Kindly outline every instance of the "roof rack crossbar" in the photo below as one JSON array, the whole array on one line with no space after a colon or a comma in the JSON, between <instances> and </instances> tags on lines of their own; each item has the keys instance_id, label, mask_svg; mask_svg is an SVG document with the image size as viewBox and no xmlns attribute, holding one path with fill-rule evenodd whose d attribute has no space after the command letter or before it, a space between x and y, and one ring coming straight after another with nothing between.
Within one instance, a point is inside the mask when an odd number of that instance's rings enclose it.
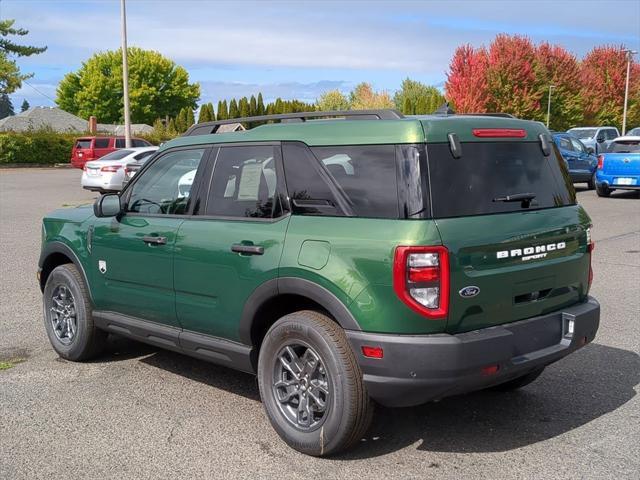
<instances>
[{"instance_id":1,"label":"roof rack crossbar","mask_svg":"<svg viewBox=\"0 0 640 480\"><path fill-rule=\"evenodd\" d=\"M239 123L265 122L270 121L293 122L304 122L308 119L314 119L338 117L338 118L364 120L391 120L405 118L400 112L394 109L378 109L374 110L348 110L301 112L258 116L238 118L207 122L192 125L182 136L189 136L215 133L221 125Z\"/></svg>"}]
</instances>

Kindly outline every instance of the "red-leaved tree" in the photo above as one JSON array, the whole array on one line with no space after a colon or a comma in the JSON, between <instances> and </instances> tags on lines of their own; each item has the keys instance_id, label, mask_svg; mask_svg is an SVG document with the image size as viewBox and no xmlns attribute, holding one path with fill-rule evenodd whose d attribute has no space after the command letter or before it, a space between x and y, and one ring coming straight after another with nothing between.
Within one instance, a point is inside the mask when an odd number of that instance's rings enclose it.
<instances>
[{"instance_id":1,"label":"red-leaved tree","mask_svg":"<svg viewBox=\"0 0 640 480\"><path fill-rule=\"evenodd\" d=\"M546 120L546 110L548 103L550 85L554 86L551 95L550 129L555 130L561 130L579 125L583 119L583 110L580 92L580 69L576 57L561 46L542 43L535 50L536 57L535 70L539 80L541 90L541 108Z\"/></svg>"},{"instance_id":2,"label":"red-leaved tree","mask_svg":"<svg viewBox=\"0 0 640 480\"><path fill-rule=\"evenodd\" d=\"M542 92L541 80L536 74L536 51L532 42L526 37L516 35L512 36L501 34L496 36L489 48L488 55L487 80L490 97L487 108L491 111L509 113L520 118L542 120L541 103Z\"/></svg>"},{"instance_id":3,"label":"red-leaved tree","mask_svg":"<svg viewBox=\"0 0 640 480\"><path fill-rule=\"evenodd\" d=\"M627 60L623 47L611 46L594 47L582 61L580 73L581 85L581 94L584 104L585 123L593 125L612 125L620 127L622 122ZM630 77L628 111L627 124L628 128L640 124L640 64L633 62Z\"/></svg>"},{"instance_id":4,"label":"red-leaved tree","mask_svg":"<svg viewBox=\"0 0 640 480\"><path fill-rule=\"evenodd\" d=\"M476 49L469 45L464 45L457 48L450 64L445 86L447 99L451 102L458 113L482 113L487 112L487 105L489 98L486 73L487 67L487 53L484 48Z\"/></svg>"}]
</instances>

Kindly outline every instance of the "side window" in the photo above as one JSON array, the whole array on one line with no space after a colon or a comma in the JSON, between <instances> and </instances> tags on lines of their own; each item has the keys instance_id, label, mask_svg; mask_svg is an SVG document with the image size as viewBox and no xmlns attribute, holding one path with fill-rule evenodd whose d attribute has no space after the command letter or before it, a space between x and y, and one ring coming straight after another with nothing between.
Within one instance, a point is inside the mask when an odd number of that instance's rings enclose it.
<instances>
[{"instance_id":1,"label":"side window","mask_svg":"<svg viewBox=\"0 0 640 480\"><path fill-rule=\"evenodd\" d=\"M395 145L364 145L362 146L316 147L311 149L318 160L322 162L331 177L343 191L355 214L362 217L385 218L399 218L398 205L398 193L395 151Z\"/></svg>"},{"instance_id":2,"label":"side window","mask_svg":"<svg viewBox=\"0 0 640 480\"><path fill-rule=\"evenodd\" d=\"M115 148L125 148L125 139L121 138L117 138L116 140L115 138Z\"/></svg>"},{"instance_id":3,"label":"side window","mask_svg":"<svg viewBox=\"0 0 640 480\"><path fill-rule=\"evenodd\" d=\"M148 142L145 141L140 139L132 139L132 146L135 147L145 147L149 146Z\"/></svg>"},{"instance_id":4,"label":"side window","mask_svg":"<svg viewBox=\"0 0 640 480\"><path fill-rule=\"evenodd\" d=\"M151 151L146 151L136 155L134 158L137 160L141 160L146 158L156 152L153 150L149 150Z\"/></svg>"},{"instance_id":5,"label":"side window","mask_svg":"<svg viewBox=\"0 0 640 480\"><path fill-rule=\"evenodd\" d=\"M567 137L559 137L559 147L562 149L570 151L574 150L572 143L572 139L571 139Z\"/></svg>"},{"instance_id":6,"label":"side window","mask_svg":"<svg viewBox=\"0 0 640 480\"><path fill-rule=\"evenodd\" d=\"M185 150L168 153L160 158L141 174L131 189L127 211L134 213L159 214L186 214L189 210L191 197L190 193L195 177L206 149L195 149L193 150Z\"/></svg>"},{"instance_id":7,"label":"side window","mask_svg":"<svg viewBox=\"0 0 640 480\"><path fill-rule=\"evenodd\" d=\"M618 137L617 132L613 129L608 129L604 132L606 132L606 139L608 140L612 140Z\"/></svg>"},{"instance_id":8,"label":"side window","mask_svg":"<svg viewBox=\"0 0 640 480\"><path fill-rule=\"evenodd\" d=\"M96 137L94 144L94 148L108 148L109 146L109 138L107 138L101 137L103 138L98 137L97 139Z\"/></svg>"},{"instance_id":9,"label":"side window","mask_svg":"<svg viewBox=\"0 0 640 480\"><path fill-rule=\"evenodd\" d=\"M273 218L279 216L279 201L277 193L279 181L276 166L276 148L272 146L239 146L235 147L222 147L216 159L204 215L238 217L265 218Z\"/></svg>"},{"instance_id":10,"label":"side window","mask_svg":"<svg viewBox=\"0 0 640 480\"><path fill-rule=\"evenodd\" d=\"M313 215L343 216L343 212L337 199L339 194L336 187L331 187L329 176L322 168L317 160L305 144L296 142L283 144L283 161L288 193L292 204L294 214Z\"/></svg>"},{"instance_id":11,"label":"side window","mask_svg":"<svg viewBox=\"0 0 640 480\"><path fill-rule=\"evenodd\" d=\"M580 152L585 153L583 146L580 141L574 138L571 138L571 142L573 146L573 150L577 151L575 152Z\"/></svg>"}]
</instances>

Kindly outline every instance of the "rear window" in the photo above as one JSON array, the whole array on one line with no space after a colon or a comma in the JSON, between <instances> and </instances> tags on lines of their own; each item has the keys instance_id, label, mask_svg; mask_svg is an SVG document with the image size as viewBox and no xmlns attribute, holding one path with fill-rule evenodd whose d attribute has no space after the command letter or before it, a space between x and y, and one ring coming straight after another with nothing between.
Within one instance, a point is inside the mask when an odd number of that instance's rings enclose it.
<instances>
[{"instance_id":1,"label":"rear window","mask_svg":"<svg viewBox=\"0 0 640 480\"><path fill-rule=\"evenodd\" d=\"M122 159L131 154L134 153L132 150L122 149L124 150L118 150L110 153L97 160L99 161L103 161L118 160Z\"/></svg>"},{"instance_id":2,"label":"rear window","mask_svg":"<svg viewBox=\"0 0 640 480\"><path fill-rule=\"evenodd\" d=\"M78 149L87 149L91 148L92 139L81 139L76 141L75 148Z\"/></svg>"},{"instance_id":3,"label":"rear window","mask_svg":"<svg viewBox=\"0 0 640 480\"><path fill-rule=\"evenodd\" d=\"M624 141L620 141L612 142L609 148L608 153L640 153L640 141L630 140L626 140Z\"/></svg>"},{"instance_id":4,"label":"rear window","mask_svg":"<svg viewBox=\"0 0 640 480\"><path fill-rule=\"evenodd\" d=\"M379 218L398 218L398 196L395 151L395 145L367 145L362 146L316 147L311 148L312 152L323 165L332 178L341 189L356 216Z\"/></svg>"},{"instance_id":5,"label":"rear window","mask_svg":"<svg viewBox=\"0 0 640 480\"><path fill-rule=\"evenodd\" d=\"M575 195L570 178L558 151L555 147L549 157L544 156L538 142L478 142L462 144L462 157L457 159L452 156L448 144L428 144L427 149L433 214L435 218L467 216L533 210L575 204ZM507 196L528 193L535 195L527 207L526 202L518 201L507 202L498 200Z\"/></svg>"},{"instance_id":6,"label":"rear window","mask_svg":"<svg viewBox=\"0 0 640 480\"><path fill-rule=\"evenodd\" d=\"M146 147L151 145L147 142L147 141L139 139L132 139L132 146L135 147Z\"/></svg>"}]
</instances>

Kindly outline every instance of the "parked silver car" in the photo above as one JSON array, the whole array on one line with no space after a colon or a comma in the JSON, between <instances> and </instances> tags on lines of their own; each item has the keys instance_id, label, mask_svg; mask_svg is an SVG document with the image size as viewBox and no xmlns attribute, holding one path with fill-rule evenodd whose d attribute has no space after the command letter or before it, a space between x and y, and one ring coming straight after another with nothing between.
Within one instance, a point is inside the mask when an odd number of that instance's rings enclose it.
<instances>
[{"instance_id":1,"label":"parked silver car","mask_svg":"<svg viewBox=\"0 0 640 480\"><path fill-rule=\"evenodd\" d=\"M604 126L599 127L578 127L570 129L566 132L582 141L585 146L592 149L594 154L598 154L606 151L610 143L616 138L621 135L616 127Z\"/></svg>"}]
</instances>

